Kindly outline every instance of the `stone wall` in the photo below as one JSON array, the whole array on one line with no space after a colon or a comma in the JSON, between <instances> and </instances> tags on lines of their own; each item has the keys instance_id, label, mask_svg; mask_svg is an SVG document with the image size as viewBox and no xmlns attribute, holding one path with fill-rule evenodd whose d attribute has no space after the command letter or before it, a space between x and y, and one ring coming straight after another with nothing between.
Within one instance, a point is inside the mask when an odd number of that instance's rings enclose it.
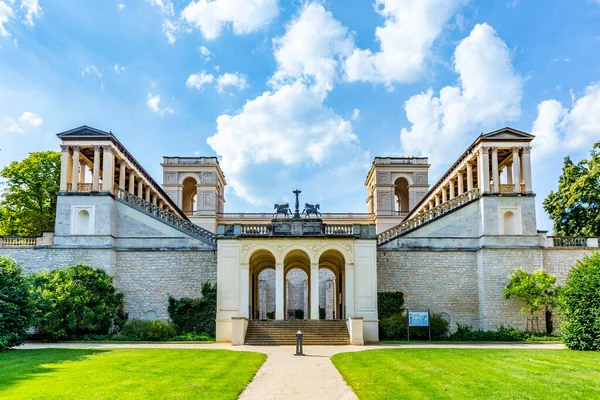
<instances>
[{"instance_id":1,"label":"stone wall","mask_svg":"<svg viewBox=\"0 0 600 400\"><path fill-rule=\"evenodd\" d=\"M570 268L576 264L577 260L581 260L586 255L599 250L596 248L545 248L543 254L543 259L544 267L548 272L557 276L557 280L560 285L565 284Z\"/></svg>"}]
</instances>

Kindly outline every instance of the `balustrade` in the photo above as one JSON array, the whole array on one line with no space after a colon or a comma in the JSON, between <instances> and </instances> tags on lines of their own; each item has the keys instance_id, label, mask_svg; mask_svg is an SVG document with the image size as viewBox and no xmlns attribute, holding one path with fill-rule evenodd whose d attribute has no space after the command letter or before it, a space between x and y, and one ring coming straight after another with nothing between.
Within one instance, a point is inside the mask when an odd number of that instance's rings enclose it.
<instances>
[{"instance_id":1,"label":"balustrade","mask_svg":"<svg viewBox=\"0 0 600 400\"><path fill-rule=\"evenodd\" d=\"M242 225L241 228L241 233L242 235L265 236L269 235L271 232L271 227L270 225L262 224L257 224L255 225Z\"/></svg>"},{"instance_id":2,"label":"balustrade","mask_svg":"<svg viewBox=\"0 0 600 400\"><path fill-rule=\"evenodd\" d=\"M583 237L552 237L554 247L587 247L587 239L589 238Z\"/></svg>"},{"instance_id":3,"label":"balustrade","mask_svg":"<svg viewBox=\"0 0 600 400\"><path fill-rule=\"evenodd\" d=\"M20 247L33 247L37 245L37 237L2 237L0 241L1 247L9 248Z\"/></svg>"},{"instance_id":4,"label":"balustrade","mask_svg":"<svg viewBox=\"0 0 600 400\"><path fill-rule=\"evenodd\" d=\"M325 224L325 234L328 235L352 235L353 233L353 225L331 225L327 224L326 226Z\"/></svg>"}]
</instances>

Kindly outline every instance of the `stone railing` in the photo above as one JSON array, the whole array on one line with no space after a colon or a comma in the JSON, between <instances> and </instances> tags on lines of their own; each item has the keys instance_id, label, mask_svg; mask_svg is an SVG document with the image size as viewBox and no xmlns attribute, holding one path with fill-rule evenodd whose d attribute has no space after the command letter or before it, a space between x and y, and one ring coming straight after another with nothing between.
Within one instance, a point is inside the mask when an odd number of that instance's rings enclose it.
<instances>
[{"instance_id":1,"label":"stone railing","mask_svg":"<svg viewBox=\"0 0 600 400\"><path fill-rule=\"evenodd\" d=\"M37 246L37 242L38 238L36 237L0 237L0 247L10 248L23 247L32 247Z\"/></svg>"},{"instance_id":2,"label":"stone railing","mask_svg":"<svg viewBox=\"0 0 600 400\"><path fill-rule=\"evenodd\" d=\"M552 242L552 247L598 247L598 238L584 237L548 237Z\"/></svg>"},{"instance_id":3,"label":"stone railing","mask_svg":"<svg viewBox=\"0 0 600 400\"><path fill-rule=\"evenodd\" d=\"M217 215L219 219L229 220L246 219L258 219L271 220L277 216L272 213L262 213L258 212L256 213L220 213ZM319 218L324 220L331 219L347 219L351 220L356 219L362 220L365 219L372 219L374 215L367 213L322 213Z\"/></svg>"},{"instance_id":4,"label":"stone railing","mask_svg":"<svg viewBox=\"0 0 600 400\"><path fill-rule=\"evenodd\" d=\"M402 235L419 227L424 224L450 212L459 207L465 204L472 202L480 197L479 188L474 189L443 203L436 207L430 210L422 212L392 228L378 235L378 244L384 244Z\"/></svg>"},{"instance_id":5,"label":"stone railing","mask_svg":"<svg viewBox=\"0 0 600 400\"><path fill-rule=\"evenodd\" d=\"M253 225L241 225L241 235L262 236L267 236L271 234L271 225L261 224L257 224Z\"/></svg>"},{"instance_id":6,"label":"stone railing","mask_svg":"<svg viewBox=\"0 0 600 400\"><path fill-rule=\"evenodd\" d=\"M116 189L115 198L141 211L190 235L213 245L216 245L216 235L209 231L196 225L193 223L165 210L130 193L124 190Z\"/></svg>"},{"instance_id":7,"label":"stone railing","mask_svg":"<svg viewBox=\"0 0 600 400\"><path fill-rule=\"evenodd\" d=\"M352 235L353 233L353 225L349 224L341 225L332 225L326 224L325 227L325 235Z\"/></svg>"}]
</instances>

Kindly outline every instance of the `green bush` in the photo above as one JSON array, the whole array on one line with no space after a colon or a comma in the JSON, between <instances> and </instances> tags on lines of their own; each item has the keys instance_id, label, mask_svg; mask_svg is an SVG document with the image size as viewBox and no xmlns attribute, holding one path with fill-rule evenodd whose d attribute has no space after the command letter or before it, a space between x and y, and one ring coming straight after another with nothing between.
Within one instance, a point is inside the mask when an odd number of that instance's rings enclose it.
<instances>
[{"instance_id":1,"label":"green bush","mask_svg":"<svg viewBox=\"0 0 600 400\"><path fill-rule=\"evenodd\" d=\"M19 345L23 343L29 323L31 315L31 309L29 299L29 294L27 282L20 268L13 259L0 255L0 352Z\"/></svg>"},{"instance_id":2,"label":"green bush","mask_svg":"<svg viewBox=\"0 0 600 400\"><path fill-rule=\"evenodd\" d=\"M266 313L267 319L272 320L276 319L275 318L275 311L271 311Z\"/></svg>"},{"instance_id":3,"label":"green bush","mask_svg":"<svg viewBox=\"0 0 600 400\"><path fill-rule=\"evenodd\" d=\"M175 329L171 323L158 320L151 320L151 321L136 319L132 319L125 324L117 336L120 336L137 340L148 341L157 341L168 340L172 338L176 335Z\"/></svg>"},{"instance_id":4,"label":"green bush","mask_svg":"<svg viewBox=\"0 0 600 400\"><path fill-rule=\"evenodd\" d=\"M378 315L380 320L390 317L395 314L403 314L404 310L404 296L402 292L378 292L377 296L378 298Z\"/></svg>"},{"instance_id":5,"label":"green bush","mask_svg":"<svg viewBox=\"0 0 600 400\"><path fill-rule=\"evenodd\" d=\"M319 307L319 319L324 320L326 319L326 315L325 308L321 307Z\"/></svg>"},{"instance_id":6,"label":"green bush","mask_svg":"<svg viewBox=\"0 0 600 400\"><path fill-rule=\"evenodd\" d=\"M395 314L382 320L380 333L383 339L390 340L407 340L408 338L407 334L408 318L406 315L400 314ZM430 318L431 330L431 340L442 340L447 338L449 326L447 321L442 318L440 314L431 314ZM429 340L429 327L410 327L410 340Z\"/></svg>"},{"instance_id":7,"label":"green bush","mask_svg":"<svg viewBox=\"0 0 600 400\"><path fill-rule=\"evenodd\" d=\"M294 319L300 319L300 320L304 319L304 310L302 309L295 309L294 313L295 315Z\"/></svg>"},{"instance_id":8,"label":"green bush","mask_svg":"<svg viewBox=\"0 0 600 400\"><path fill-rule=\"evenodd\" d=\"M112 279L103 269L95 269L87 265L77 265L62 269L34 274L30 277L32 299L34 308L33 326L41 336L53 339L62 339L75 338L90 334L106 334L113 330L118 331L127 319L127 315L123 312L123 294L117 292Z\"/></svg>"},{"instance_id":9,"label":"green bush","mask_svg":"<svg viewBox=\"0 0 600 400\"><path fill-rule=\"evenodd\" d=\"M178 334L191 333L205 334L214 337L216 332L216 300L217 294L216 285L207 282L202 285L201 292L203 297L199 299L186 298L176 299L171 296L169 298L168 312Z\"/></svg>"},{"instance_id":10,"label":"green bush","mask_svg":"<svg viewBox=\"0 0 600 400\"><path fill-rule=\"evenodd\" d=\"M206 342L210 342L214 341L214 338L209 336L205 334L190 333L186 333L181 335L176 336L171 339L173 341L191 341Z\"/></svg>"},{"instance_id":11,"label":"green bush","mask_svg":"<svg viewBox=\"0 0 600 400\"><path fill-rule=\"evenodd\" d=\"M457 323L457 331L451 335L450 334L449 340L456 341L503 341L507 342L520 341L525 341L534 335L509 327L504 327L502 326L495 331L485 331L479 330L473 331L471 326L463 325Z\"/></svg>"},{"instance_id":12,"label":"green bush","mask_svg":"<svg viewBox=\"0 0 600 400\"><path fill-rule=\"evenodd\" d=\"M568 348L575 350L600 350L600 252L595 252L581 260L570 270L565 287L561 292L561 307L562 321L559 331L564 342Z\"/></svg>"}]
</instances>

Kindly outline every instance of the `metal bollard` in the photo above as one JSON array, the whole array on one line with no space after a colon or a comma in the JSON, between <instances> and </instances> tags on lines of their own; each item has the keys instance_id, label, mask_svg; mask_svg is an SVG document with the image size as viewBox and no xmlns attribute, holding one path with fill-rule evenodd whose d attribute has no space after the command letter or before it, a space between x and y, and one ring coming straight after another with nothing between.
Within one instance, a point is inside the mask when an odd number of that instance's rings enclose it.
<instances>
[{"instance_id":1,"label":"metal bollard","mask_svg":"<svg viewBox=\"0 0 600 400\"><path fill-rule=\"evenodd\" d=\"M295 356L303 356L303 335L301 331L299 330L296 334L296 351Z\"/></svg>"}]
</instances>

